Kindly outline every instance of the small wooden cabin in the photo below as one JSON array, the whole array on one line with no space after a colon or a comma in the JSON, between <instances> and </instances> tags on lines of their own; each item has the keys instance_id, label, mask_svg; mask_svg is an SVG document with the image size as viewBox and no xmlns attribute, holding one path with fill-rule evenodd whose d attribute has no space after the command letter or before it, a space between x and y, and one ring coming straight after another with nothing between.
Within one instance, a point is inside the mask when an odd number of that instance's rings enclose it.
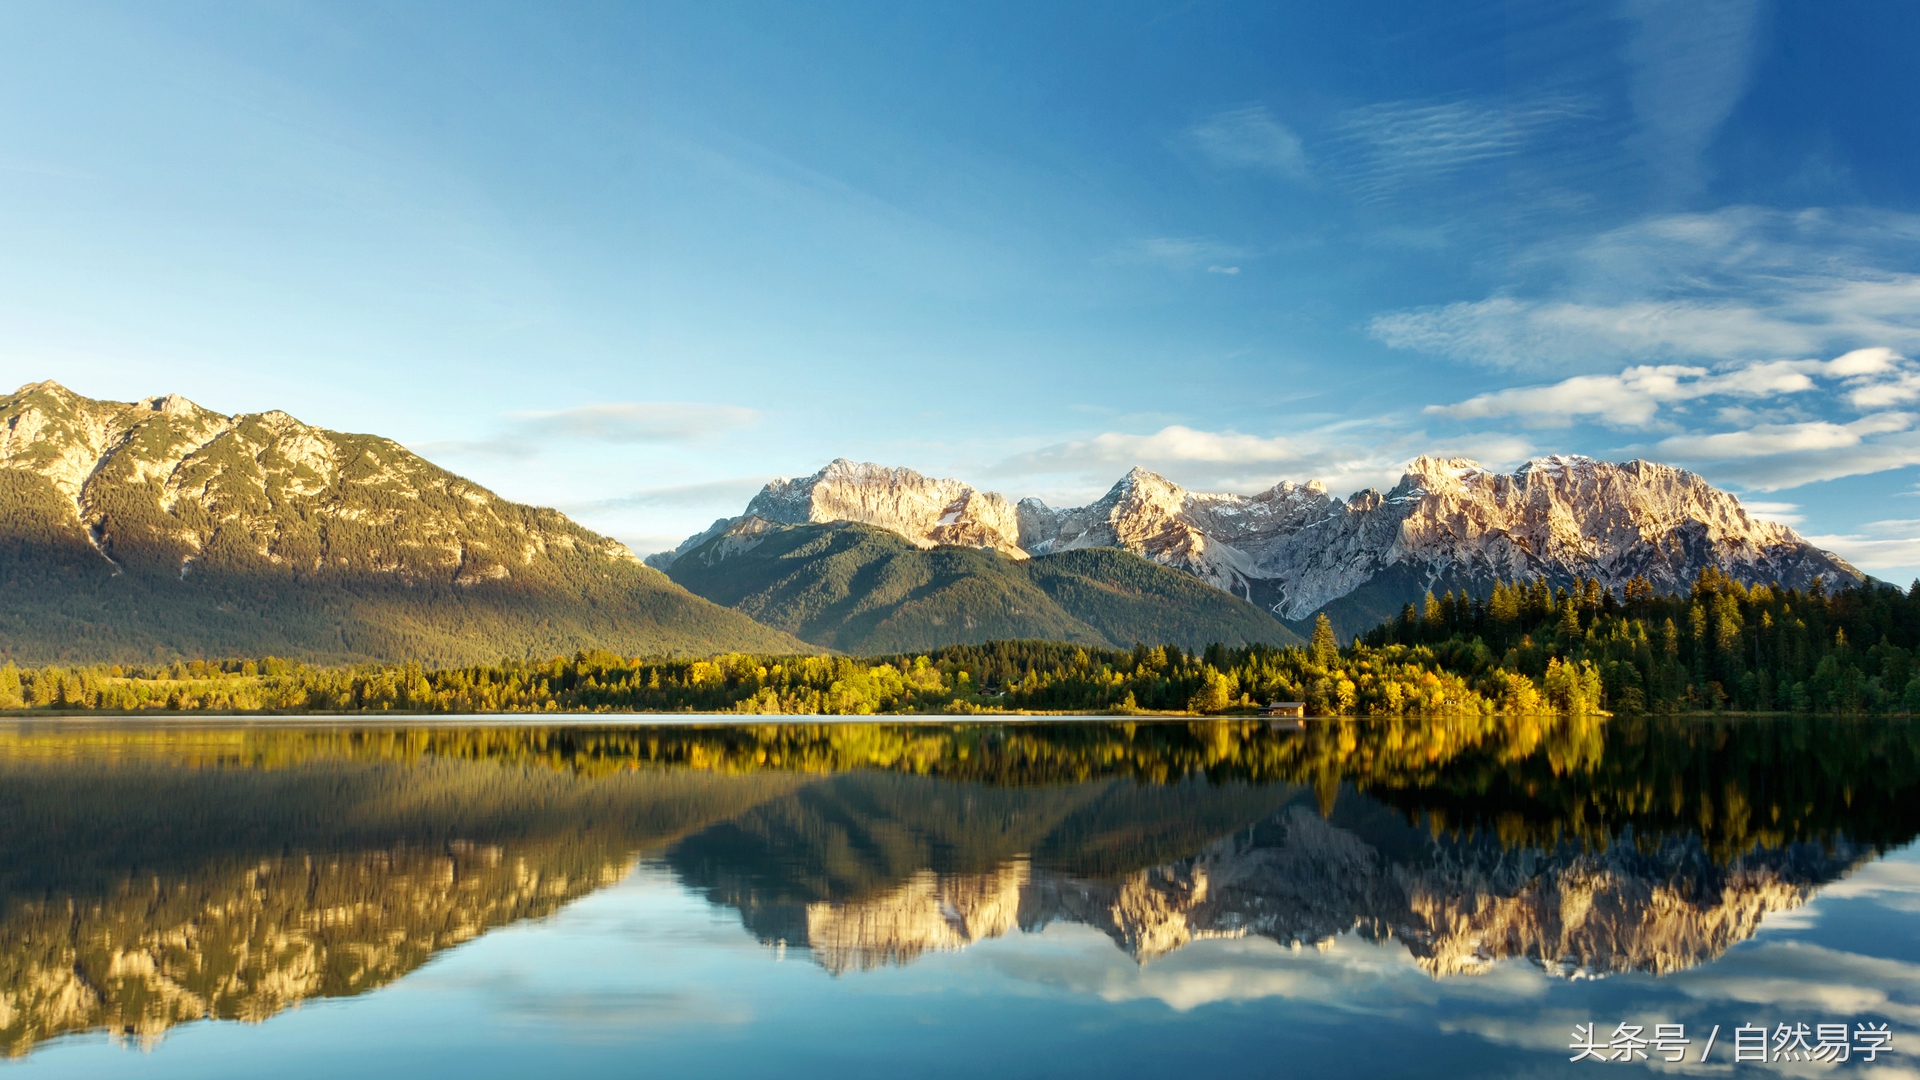
<instances>
[{"instance_id":1,"label":"small wooden cabin","mask_svg":"<svg viewBox=\"0 0 1920 1080\"><path fill-rule=\"evenodd\" d=\"M1304 717L1304 711L1306 706L1304 702L1270 702L1260 708L1258 715L1262 717L1282 717L1299 719Z\"/></svg>"}]
</instances>

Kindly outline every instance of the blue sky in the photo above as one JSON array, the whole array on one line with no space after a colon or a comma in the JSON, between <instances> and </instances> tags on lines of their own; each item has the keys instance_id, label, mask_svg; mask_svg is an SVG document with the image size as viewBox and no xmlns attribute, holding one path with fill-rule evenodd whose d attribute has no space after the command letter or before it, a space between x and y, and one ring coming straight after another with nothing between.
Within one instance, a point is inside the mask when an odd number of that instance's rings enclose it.
<instances>
[{"instance_id":1,"label":"blue sky","mask_svg":"<svg viewBox=\"0 0 1920 1080\"><path fill-rule=\"evenodd\" d=\"M1655 458L1690 467L1883 576L1903 581L1920 571L1920 258L1920 92L1905 71L1920 40L1920 9L1908 4L1691 2L1275 5L1175 1L1133 4L12 4L0 12L0 384L53 378L100 398L178 392L224 412L283 408L316 425L391 435L461 474L654 550L741 506L762 481L849 455L1069 504L1092 497L1137 463L1197 489L1255 491L1281 479L1323 478L1337 491L1387 485L1416 453L1462 454L1505 467L1543 452Z\"/></svg>"}]
</instances>

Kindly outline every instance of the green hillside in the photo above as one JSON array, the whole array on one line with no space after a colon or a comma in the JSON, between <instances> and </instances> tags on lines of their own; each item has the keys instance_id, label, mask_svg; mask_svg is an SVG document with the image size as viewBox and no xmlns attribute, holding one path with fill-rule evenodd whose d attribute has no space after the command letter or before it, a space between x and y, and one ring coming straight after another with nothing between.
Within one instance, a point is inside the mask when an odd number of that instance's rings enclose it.
<instances>
[{"instance_id":1,"label":"green hillside","mask_svg":"<svg viewBox=\"0 0 1920 1080\"><path fill-rule=\"evenodd\" d=\"M867 655L930 649L945 645L1011 639L1043 639L1099 646L1127 647L1136 642L1172 643L1195 649L1210 643L1299 643L1298 636L1255 606L1182 574L1118 549L1085 550L1020 561L980 549L945 547L924 550L885 530L849 523L783 526L756 524L715 538L674 561L667 574L692 592L816 645Z\"/></svg>"},{"instance_id":2,"label":"green hillside","mask_svg":"<svg viewBox=\"0 0 1920 1080\"><path fill-rule=\"evenodd\" d=\"M280 412L227 417L176 398L127 403L95 401L43 382L0 401L0 657L19 663L135 663L184 658L271 654L317 662L402 661L457 664L605 649L624 654L704 655L724 651L806 651L802 642L686 592L609 540L550 510L513 503L420 458L388 439L311 428Z\"/></svg>"}]
</instances>

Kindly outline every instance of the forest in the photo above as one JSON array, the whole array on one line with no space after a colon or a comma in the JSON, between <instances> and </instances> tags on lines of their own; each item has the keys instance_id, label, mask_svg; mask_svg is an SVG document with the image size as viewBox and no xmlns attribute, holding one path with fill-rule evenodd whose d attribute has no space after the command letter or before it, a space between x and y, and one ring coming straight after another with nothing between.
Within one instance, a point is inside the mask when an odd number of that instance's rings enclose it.
<instances>
[{"instance_id":1,"label":"forest","mask_svg":"<svg viewBox=\"0 0 1920 1080\"><path fill-rule=\"evenodd\" d=\"M317 667L272 657L122 666L0 668L0 708L125 712L146 710L268 712L723 712L766 715L968 714L1041 712L1242 715L1269 701L1304 701L1311 716L1375 716L1528 713L1810 712L1855 715L1920 712L1920 583L1907 592L1880 584L1800 590L1747 586L1707 569L1686 594L1660 595L1638 578L1616 594L1589 580L1555 589L1543 581L1496 583L1486 595L1433 595L1343 647L1323 617L1307 646L1217 645L1190 651L1171 644L1110 649L1041 641L1003 641L879 657L725 654L702 659L631 657L590 650L548 660L432 667L420 664Z\"/></svg>"},{"instance_id":2,"label":"forest","mask_svg":"<svg viewBox=\"0 0 1920 1080\"><path fill-rule=\"evenodd\" d=\"M1920 580L1906 591L1876 582L1828 591L1817 577L1807 591L1746 585L1708 567L1685 594L1660 594L1643 579L1633 579L1617 594L1588 579L1569 589L1549 590L1544 582L1497 583L1486 597L1448 594L1402 610L1400 617L1361 636L1368 648L1416 645L1431 648L1441 666L1471 679L1488 670L1541 679L1556 666L1599 674L1600 701L1612 712L1782 711L1863 714L1920 712L1920 673L1914 661L1920 646Z\"/></svg>"}]
</instances>

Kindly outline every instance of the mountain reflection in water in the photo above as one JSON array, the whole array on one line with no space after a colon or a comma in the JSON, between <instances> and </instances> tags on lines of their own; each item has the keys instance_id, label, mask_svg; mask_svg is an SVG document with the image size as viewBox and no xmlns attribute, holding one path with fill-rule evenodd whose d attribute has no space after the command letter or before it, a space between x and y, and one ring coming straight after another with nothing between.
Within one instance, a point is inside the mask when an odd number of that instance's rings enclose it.
<instances>
[{"instance_id":1,"label":"mountain reflection in water","mask_svg":"<svg viewBox=\"0 0 1920 1080\"><path fill-rule=\"evenodd\" d=\"M1755 932L1765 915L1804 904L1818 888L1920 833L1920 735L1911 723L1809 719L1719 721L1473 718L1274 727L1261 722L562 727L22 723L0 728L0 1044L16 1056L59 1034L98 1029L151 1040L182 1021L212 1017L260 1021L306 998L351 996L399 979L444 949L516 921L540 917L621 878L637 859L656 859L766 942L801 948L838 975L1062 921L1092 926L1143 963L1202 938L1255 935L1306 947L1346 932L1399 940L1432 976L1471 975L1518 956L1558 973L1672 972L1710 961Z\"/></svg>"}]
</instances>

